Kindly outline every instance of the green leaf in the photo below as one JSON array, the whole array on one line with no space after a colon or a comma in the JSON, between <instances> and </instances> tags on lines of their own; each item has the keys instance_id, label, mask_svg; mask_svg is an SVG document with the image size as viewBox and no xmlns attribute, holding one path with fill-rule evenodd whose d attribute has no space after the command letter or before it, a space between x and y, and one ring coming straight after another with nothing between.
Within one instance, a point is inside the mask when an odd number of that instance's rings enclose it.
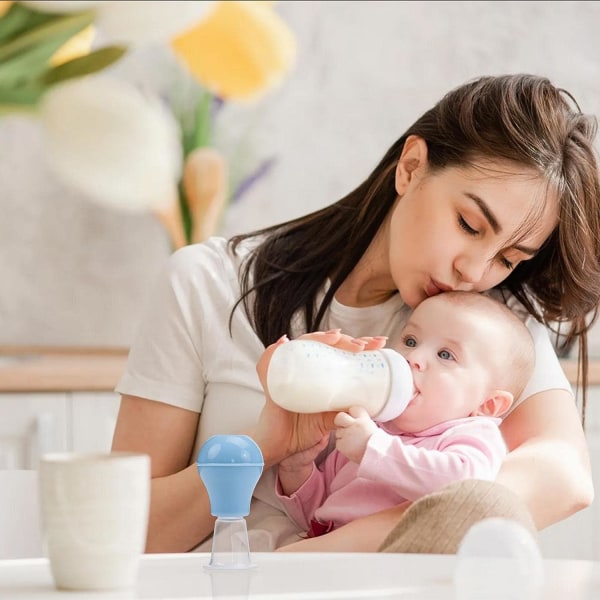
<instances>
[{"instance_id":1,"label":"green leaf","mask_svg":"<svg viewBox=\"0 0 600 600\"><path fill-rule=\"evenodd\" d=\"M9 42L0 46L0 64L10 57L22 52L33 46L57 43L56 49L80 31L94 22L95 13L92 10L86 12L69 15L65 15L36 27L28 32L18 36Z\"/></svg>"},{"instance_id":2,"label":"green leaf","mask_svg":"<svg viewBox=\"0 0 600 600\"><path fill-rule=\"evenodd\" d=\"M11 85L18 85L34 79L49 69L48 63L51 57L61 46L87 25L89 20L88 16L82 19L80 14L74 19L68 17L40 27L16 39L0 48L0 85L6 86ZM8 47L13 49L7 56L4 52ZM25 38L34 43L23 44ZM41 29L44 35L38 35ZM20 48L15 52L16 47Z\"/></svg>"},{"instance_id":3,"label":"green leaf","mask_svg":"<svg viewBox=\"0 0 600 600\"><path fill-rule=\"evenodd\" d=\"M52 85L62 81L83 76L95 72L102 70L118 60L124 55L127 50L126 46L111 46L102 48L91 53L71 60L58 66L48 70L39 80L42 85Z\"/></svg>"},{"instance_id":4,"label":"green leaf","mask_svg":"<svg viewBox=\"0 0 600 600\"><path fill-rule=\"evenodd\" d=\"M57 14L44 13L33 11L18 3L14 3L3 17L0 18L0 43L4 43L26 30L30 30L40 25L58 18Z\"/></svg>"},{"instance_id":5,"label":"green leaf","mask_svg":"<svg viewBox=\"0 0 600 600\"><path fill-rule=\"evenodd\" d=\"M209 145L211 138L211 111L213 96L209 91L205 91L202 96L196 110L195 128L194 132L193 149Z\"/></svg>"},{"instance_id":6,"label":"green leaf","mask_svg":"<svg viewBox=\"0 0 600 600\"><path fill-rule=\"evenodd\" d=\"M181 212L182 218L182 222L185 234L187 244L191 244L192 232L193 224L189 205L182 182L180 182L178 187L179 191L179 201Z\"/></svg>"},{"instance_id":7,"label":"green leaf","mask_svg":"<svg viewBox=\"0 0 600 600\"><path fill-rule=\"evenodd\" d=\"M61 40L54 39L46 43L42 43L33 46L15 55L4 61L0 62L0 85L6 86L11 85L19 85L36 78L43 73L48 70L48 62L50 58L54 53L62 44Z\"/></svg>"},{"instance_id":8,"label":"green leaf","mask_svg":"<svg viewBox=\"0 0 600 600\"><path fill-rule=\"evenodd\" d=\"M44 88L37 86L24 86L19 88L6 88L0 87L0 113L8 113L17 110L30 110L36 107L44 92Z\"/></svg>"}]
</instances>

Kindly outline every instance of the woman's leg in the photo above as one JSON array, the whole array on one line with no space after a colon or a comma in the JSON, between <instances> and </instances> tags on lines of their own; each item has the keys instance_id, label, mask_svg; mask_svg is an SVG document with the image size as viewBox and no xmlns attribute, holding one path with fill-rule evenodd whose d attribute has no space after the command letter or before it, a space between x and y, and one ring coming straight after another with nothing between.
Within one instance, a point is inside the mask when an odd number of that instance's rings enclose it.
<instances>
[{"instance_id":1,"label":"woman's leg","mask_svg":"<svg viewBox=\"0 0 600 600\"><path fill-rule=\"evenodd\" d=\"M530 530L537 540L537 532L533 520L524 502L512 491L498 483L479 480L464 480L450 485L435 493L430 494L416 501L407 509L379 547L378 551L385 552L445 554L453 554L457 552L460 542L472 525L486 518L493 517L501 517L515 520Z\"/></svg>"}]
</instances>

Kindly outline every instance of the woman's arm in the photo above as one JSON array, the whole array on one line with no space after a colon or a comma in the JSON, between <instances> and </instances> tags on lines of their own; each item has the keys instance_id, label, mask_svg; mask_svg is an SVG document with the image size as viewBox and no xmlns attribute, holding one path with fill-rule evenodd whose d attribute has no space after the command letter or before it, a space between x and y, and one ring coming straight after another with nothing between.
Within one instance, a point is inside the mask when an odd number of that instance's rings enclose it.
<instances>
[{"instance_id":1,"label":"woman's arm","mask_svg":"<svg viewBox=\"0 0 600 600\"><path fill-rule=\"evenodd\" d=\"M184 552L191 549L212 533L214 520L210 513L209 499L195 466L189 464L197 429L199 414L171 405L123 394L113 440L112 449L147 453L151 458L151 502L146 552Z\"/></svg>"},{"instance_id":2,"label":"woman's arm","mask_svg":"<svg viewBox=\"0 0 600 600\"><path fill-rule=\"evenodd\" d=\"M501 428L509 450L501 468L497 481L516 492L527 504L539 530L561 520L586 507L592 502L594 493L588 449L578 413L572 395L565 390L554 389L538 393L525 400L503 421Z\"/></svg>"}]
</instances>

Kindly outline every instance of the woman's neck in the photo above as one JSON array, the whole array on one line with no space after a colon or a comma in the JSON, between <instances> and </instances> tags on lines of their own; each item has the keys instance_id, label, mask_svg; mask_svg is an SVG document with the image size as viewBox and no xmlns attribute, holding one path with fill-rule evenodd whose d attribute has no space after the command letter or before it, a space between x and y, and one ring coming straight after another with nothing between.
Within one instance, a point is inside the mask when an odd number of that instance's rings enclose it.
<instances>
[{"instance_id":1,"label":"woman's neck","mask_svg":"<svg viewBox=\"0 0 600 600\"><path fill-rule=\"evenodd\" d=\"M376 305L384 302L398 291L391 277L389 265L387 235L387 227L384 225L357 264L335 293L336 300L345 306L362 307Z\"/></svg>"}]
</instances>

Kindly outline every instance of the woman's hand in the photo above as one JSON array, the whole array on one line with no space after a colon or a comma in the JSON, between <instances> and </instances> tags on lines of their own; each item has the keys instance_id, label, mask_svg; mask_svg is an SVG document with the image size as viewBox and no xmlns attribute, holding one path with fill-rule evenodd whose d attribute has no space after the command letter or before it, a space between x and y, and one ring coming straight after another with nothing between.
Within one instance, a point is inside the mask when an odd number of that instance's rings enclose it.
<instances>
[{"instance_id":1,"label":"woman's hand","mask_svg":"<svg viewBox=\"0 0 600 600\"><path fill-rule=\"evenodd\" d=\"M306 472L310 473L312 466L319 455L327 447L329 440L329 436L325 435L322 439L313 446L290 456L282 460L279 464L279 472Z\"/></svg>"},{"instance_id":2,"label":"woman's hand","mask_svg":"<svg viewBox=\"0 0 600 600\"><path fill-rule=\"evenodd\" d=\"M267 467L277 463L289 456L311 448L318 444L329 431L335 428L334 421L337 411L309 414L293 413L275 404L269 396L266 376L270 360L277 347L290 341L285 335L276 342L267 347L257 364L257 372L265 394L266 400L257 425L253 433L253 438L261 449ZM385 345L386 337L368 337L356 338L343 334L338 329L326 332L316 332L302 335L298 338L321 342L343 350L356 352L378 349Z\"/></svg>"},{"instance_id":3,"label":"woman's hand","mask_svg":"<svg viewBox=\"0 0 600 600\"><path fill-rule=\"evenodd\" d=\"M315 461L319 454L327 447L329 436L325 435L316 445L308 449L292 455L281 461L278 468L278 476L283 494L291 496L309 479L313 471Z\"/></svg>"}]
</instances>

